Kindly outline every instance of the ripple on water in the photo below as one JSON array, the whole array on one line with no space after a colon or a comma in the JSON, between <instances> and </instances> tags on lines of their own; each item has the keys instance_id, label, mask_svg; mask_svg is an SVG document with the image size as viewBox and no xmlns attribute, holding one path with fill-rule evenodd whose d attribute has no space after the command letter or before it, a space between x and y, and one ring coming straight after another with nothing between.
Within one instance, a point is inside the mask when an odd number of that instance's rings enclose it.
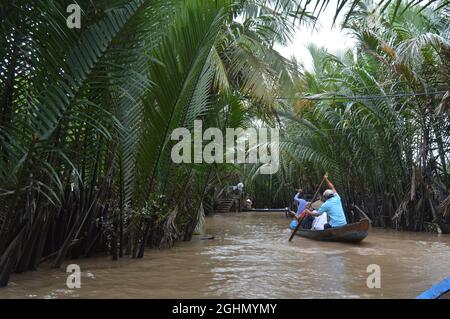
<instances>
[{"instance_id":1,"label":"ripple on water","mask_svg":"<svg viewBox=\"0 0 450 319\"><path fill-rule=\"evenodd\" d=\"M260 213L215 215L206 219L206 233L215 236L214 240L178 243L173 249L147 251L143 259L122 259L115 263L108 258L77 259L82 271L82 289L70 290L65 285L67 273L63 270L46 269L43 265L42 270L13 276L8 288L0 290L0 298L76 298L80 297L95 298L218 298L412 298L435 283L450 275L450 237L372 229L361 245L319 242L299 237L288 243L290 232L284 213ZM379 264L382 271L382 289L368 289L366 285L367 274L366 269L369 264Z\"/></svg>"}]
</instances>

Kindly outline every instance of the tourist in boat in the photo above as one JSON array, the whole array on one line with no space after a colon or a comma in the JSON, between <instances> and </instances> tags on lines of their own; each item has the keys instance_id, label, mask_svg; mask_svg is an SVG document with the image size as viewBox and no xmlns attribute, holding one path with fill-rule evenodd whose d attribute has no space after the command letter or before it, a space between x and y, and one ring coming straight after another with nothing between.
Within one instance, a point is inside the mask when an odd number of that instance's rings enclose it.
<instances>
[{"instance_id":1,"label":"tourist in boat","mask_svg":"<svg viewBox=\"0 0 450 319\"><path fill-rule=\"evenodd\" d=\"M297 204L297 209L296 213L297 217L300 217L301 213L305 210L308 203L307 201L302 198L304 194L303 189L299 189L298 188L297 193L294 197L294 200Z\"/></svg>"},{"instance_id":2,"label":"tourist in boat","mask_svg":"<svg viewBox=\"0 0 450 319\"><path fill-rule=\"evenodd\" d=\"M244 204L245 205L245 209L249 210L252 209L252 204L253 204L249 196L247 196L247 197Z\"/></svg>"},{"instance_id":3,"label":"tourist in boat","mask_svg":"<svg viewBox=\"0 0 450 319\"><path fill-rule=\"evenodd\" d=\"M328 214L326 213L324 213L314 218L311 229L314 230L324 230L324 226L328 223Z\"/></svg>"},{"instance_id":4,"label":"tourist in boat","mask_svg":"<svg viewBox=\"0 0 450 319\"><path fill-rule=\"evenodd\" d=\"M297 204L297 209L293 219L290 225L291 228L294 229L297 227L299 219L302 223L302 228L309 229L311 228L313 222L313 218L307 215L306 216L305 210L308 203L305 199L302 198L304 194L303 189L302 190L301 188L297 190L297 194L294 196L294 200Z\"/></svg>"},{"instance_id":5,"label":"tourist in boat","mask_svg":"<svg viewBox=\"0 0 450 319\"><path fill-rule=\"evenodd\" d=\"M325 190L323 194L324 202L318 210L311 211L309 210L305 210L305 213L316 218L326 212L330 218L329 223L324 224L324 229L335 227L343 226L347 224L342 204L341 199L334 186L328 179L327 175L325 175L324 178L328 185L329 189Z\"/></svg>"}]
</instances>

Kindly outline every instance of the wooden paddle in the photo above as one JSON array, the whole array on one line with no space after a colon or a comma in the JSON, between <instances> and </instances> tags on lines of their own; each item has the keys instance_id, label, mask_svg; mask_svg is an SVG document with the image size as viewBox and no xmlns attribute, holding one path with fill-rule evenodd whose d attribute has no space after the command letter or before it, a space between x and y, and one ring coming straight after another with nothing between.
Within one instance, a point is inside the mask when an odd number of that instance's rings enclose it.
<instances>
[{"instance_id":1,"label":"wooden paddle","mask_svg":"<svg viewBox=\"0 0 450 319\"><path fill-rule=\"evenodd\" d=\"M323 178L313 197L312 199L307 206L306 209L308 209L310 208L320 189L325 179L326 178ZM300 227L301 227L301 223L304 217L299 220L298 219L298 224L294 230L293 231L290 237L289 236L289 241L291 241Z\"/></svg>"}]
</instances>

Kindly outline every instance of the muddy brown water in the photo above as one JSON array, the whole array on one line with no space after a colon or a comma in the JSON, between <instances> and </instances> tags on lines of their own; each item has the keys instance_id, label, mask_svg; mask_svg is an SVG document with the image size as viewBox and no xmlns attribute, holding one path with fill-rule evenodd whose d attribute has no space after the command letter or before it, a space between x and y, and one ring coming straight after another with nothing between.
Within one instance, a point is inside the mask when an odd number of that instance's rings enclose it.
<instances>
[{"instance_id":1,"label":"muddy brown water","mask_svg":"<svg viewBox=\"0 0 450 319\"><path fill-rule=\"evenodd\" d=\"M39 270L13 276L8 287L0 289L0 298L413 298L434 284L450 276L450 235L403 232L379 229L371 229L368 237L361 244L325 243L297 237L289 243L288 221L282 212L263 212L259 213L219 214L206 218L205 232L216 237L212 240L199 240L177 243L173 249L149 250L141 260L124 259L114 262L108 256L68 261L61 269L51 269L44 264ZM70 263L77 263L81 268L81 289L68 289L66 285L67 274L64 266ZM368 288L366 282L369 275L366 268L372 264L379 265L381 270L381 288Z\"/></svg>"}]
</instances>

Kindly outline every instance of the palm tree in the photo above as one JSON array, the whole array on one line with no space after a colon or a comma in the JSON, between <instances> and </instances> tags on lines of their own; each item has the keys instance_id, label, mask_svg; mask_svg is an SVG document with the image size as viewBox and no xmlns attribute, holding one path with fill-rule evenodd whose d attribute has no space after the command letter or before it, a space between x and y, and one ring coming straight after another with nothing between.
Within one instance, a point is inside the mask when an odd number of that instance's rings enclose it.
<instances>
[{"instance_id":1,"label":"palm tree","mask_svg":"<svg viewBox=\"0 0 450 319\"><path fill-rule=\"evenodd\" d=\"M282 58L273 48L275 42L288 42L299 23L310 22L328 5L329 1L297 1L235 0L201 1L154 0L76 1L83 10L81 29L69 29L66 24L66 7L72 1L29 1L16 0L0 5L2 18L0 73L1 100L0 135L0 286L7 284L11 273L35 269L44 260L51 259L57 268L67 256L88 256L98 251L108 251L115 259L127 253L142 258L145 246L171 246L176 239L189 239L209 198L213 184L238 170L234 165L212 166L197 164L174 165L169 160L171 144L170 131L179 126L191 127L194 119L203 119L205 126L224 127L251 123L257 117L272 125L277 122L277 109L286 106L276 98L289 89L281 85L298 72L297 65ZM338 1L336 15L348 6L347 17L351 17L359 1ZM447 1L427 1L437 9ZM286 174L293 168L285 164Z\"/></svg>"},{"instance_id":2,"label":"palm tree","mask_svg":"<svg viewBox=\"0 0 450 319\"><path fill-rule=\"evenodd\" d=\"M343 194L350 214L352 205L356 204L368 212L378 225L414 230L428 229L436 223L443 232L447 231L448 225L441 219L447 206L442 206L448 194L448 171L449 127L448 114L436 111L449 86L448 44L446 36L448 32L448 11L434 12L430 9L408 8L402 4L389 6L383 11L372 11L368 5L355 6L353 17L345 22L358 40L358 51L348 51L341 55L334 55L312 45L309 48L313 58L314 72L305 72L296 85L303 97L293 101L287 110L279 112L284 128L281 150L283 165L293 166L302 172L287 179L285 192L292 192L300 176L306 185L319 179L317 172L329 172ZM393 18L397 10L403 11L402 15Z\"/></svg>"},{"instance_id":3,"label":"palm tree","mask_svg":"<svg viewBox=\"0 0 450 319\"><path fill-rule=\"evenodd\" d=\"M273 107L270 93L276 91L276 73L267 61L277 59L281 68L288 62L275 53L270 37L281 36L293 31L289 26L281 27L292 12L285 8L274 8L272 19L267 13L253 14L239 23L233 20L245 9L240 1L161 1L129 0L95 4L90 1L78 1L83 10L82 30L66 28L65 9L69 1L14 2L1 6L2 16L6 17L2 26L2 57L1 61L2 115L0 122L1 175L0 285L6 285L12 271L19 272L36 268L43 259L53 258L53 265L58 267L66 256L87 256L98 250L109 250L115 259L125 252L142 257L144 245L171 245L176 238L189 239L195 225L209 181L214 179L215 170L203 165L172 165L168 159L171 142L169 133L177 126L191 127L194 118L217 124L218 120L242 114L242 104L236 96L246 96L264 109ZM267 80L267 89L257 79L262 77Z\"/></svg>"}]
</instances>

